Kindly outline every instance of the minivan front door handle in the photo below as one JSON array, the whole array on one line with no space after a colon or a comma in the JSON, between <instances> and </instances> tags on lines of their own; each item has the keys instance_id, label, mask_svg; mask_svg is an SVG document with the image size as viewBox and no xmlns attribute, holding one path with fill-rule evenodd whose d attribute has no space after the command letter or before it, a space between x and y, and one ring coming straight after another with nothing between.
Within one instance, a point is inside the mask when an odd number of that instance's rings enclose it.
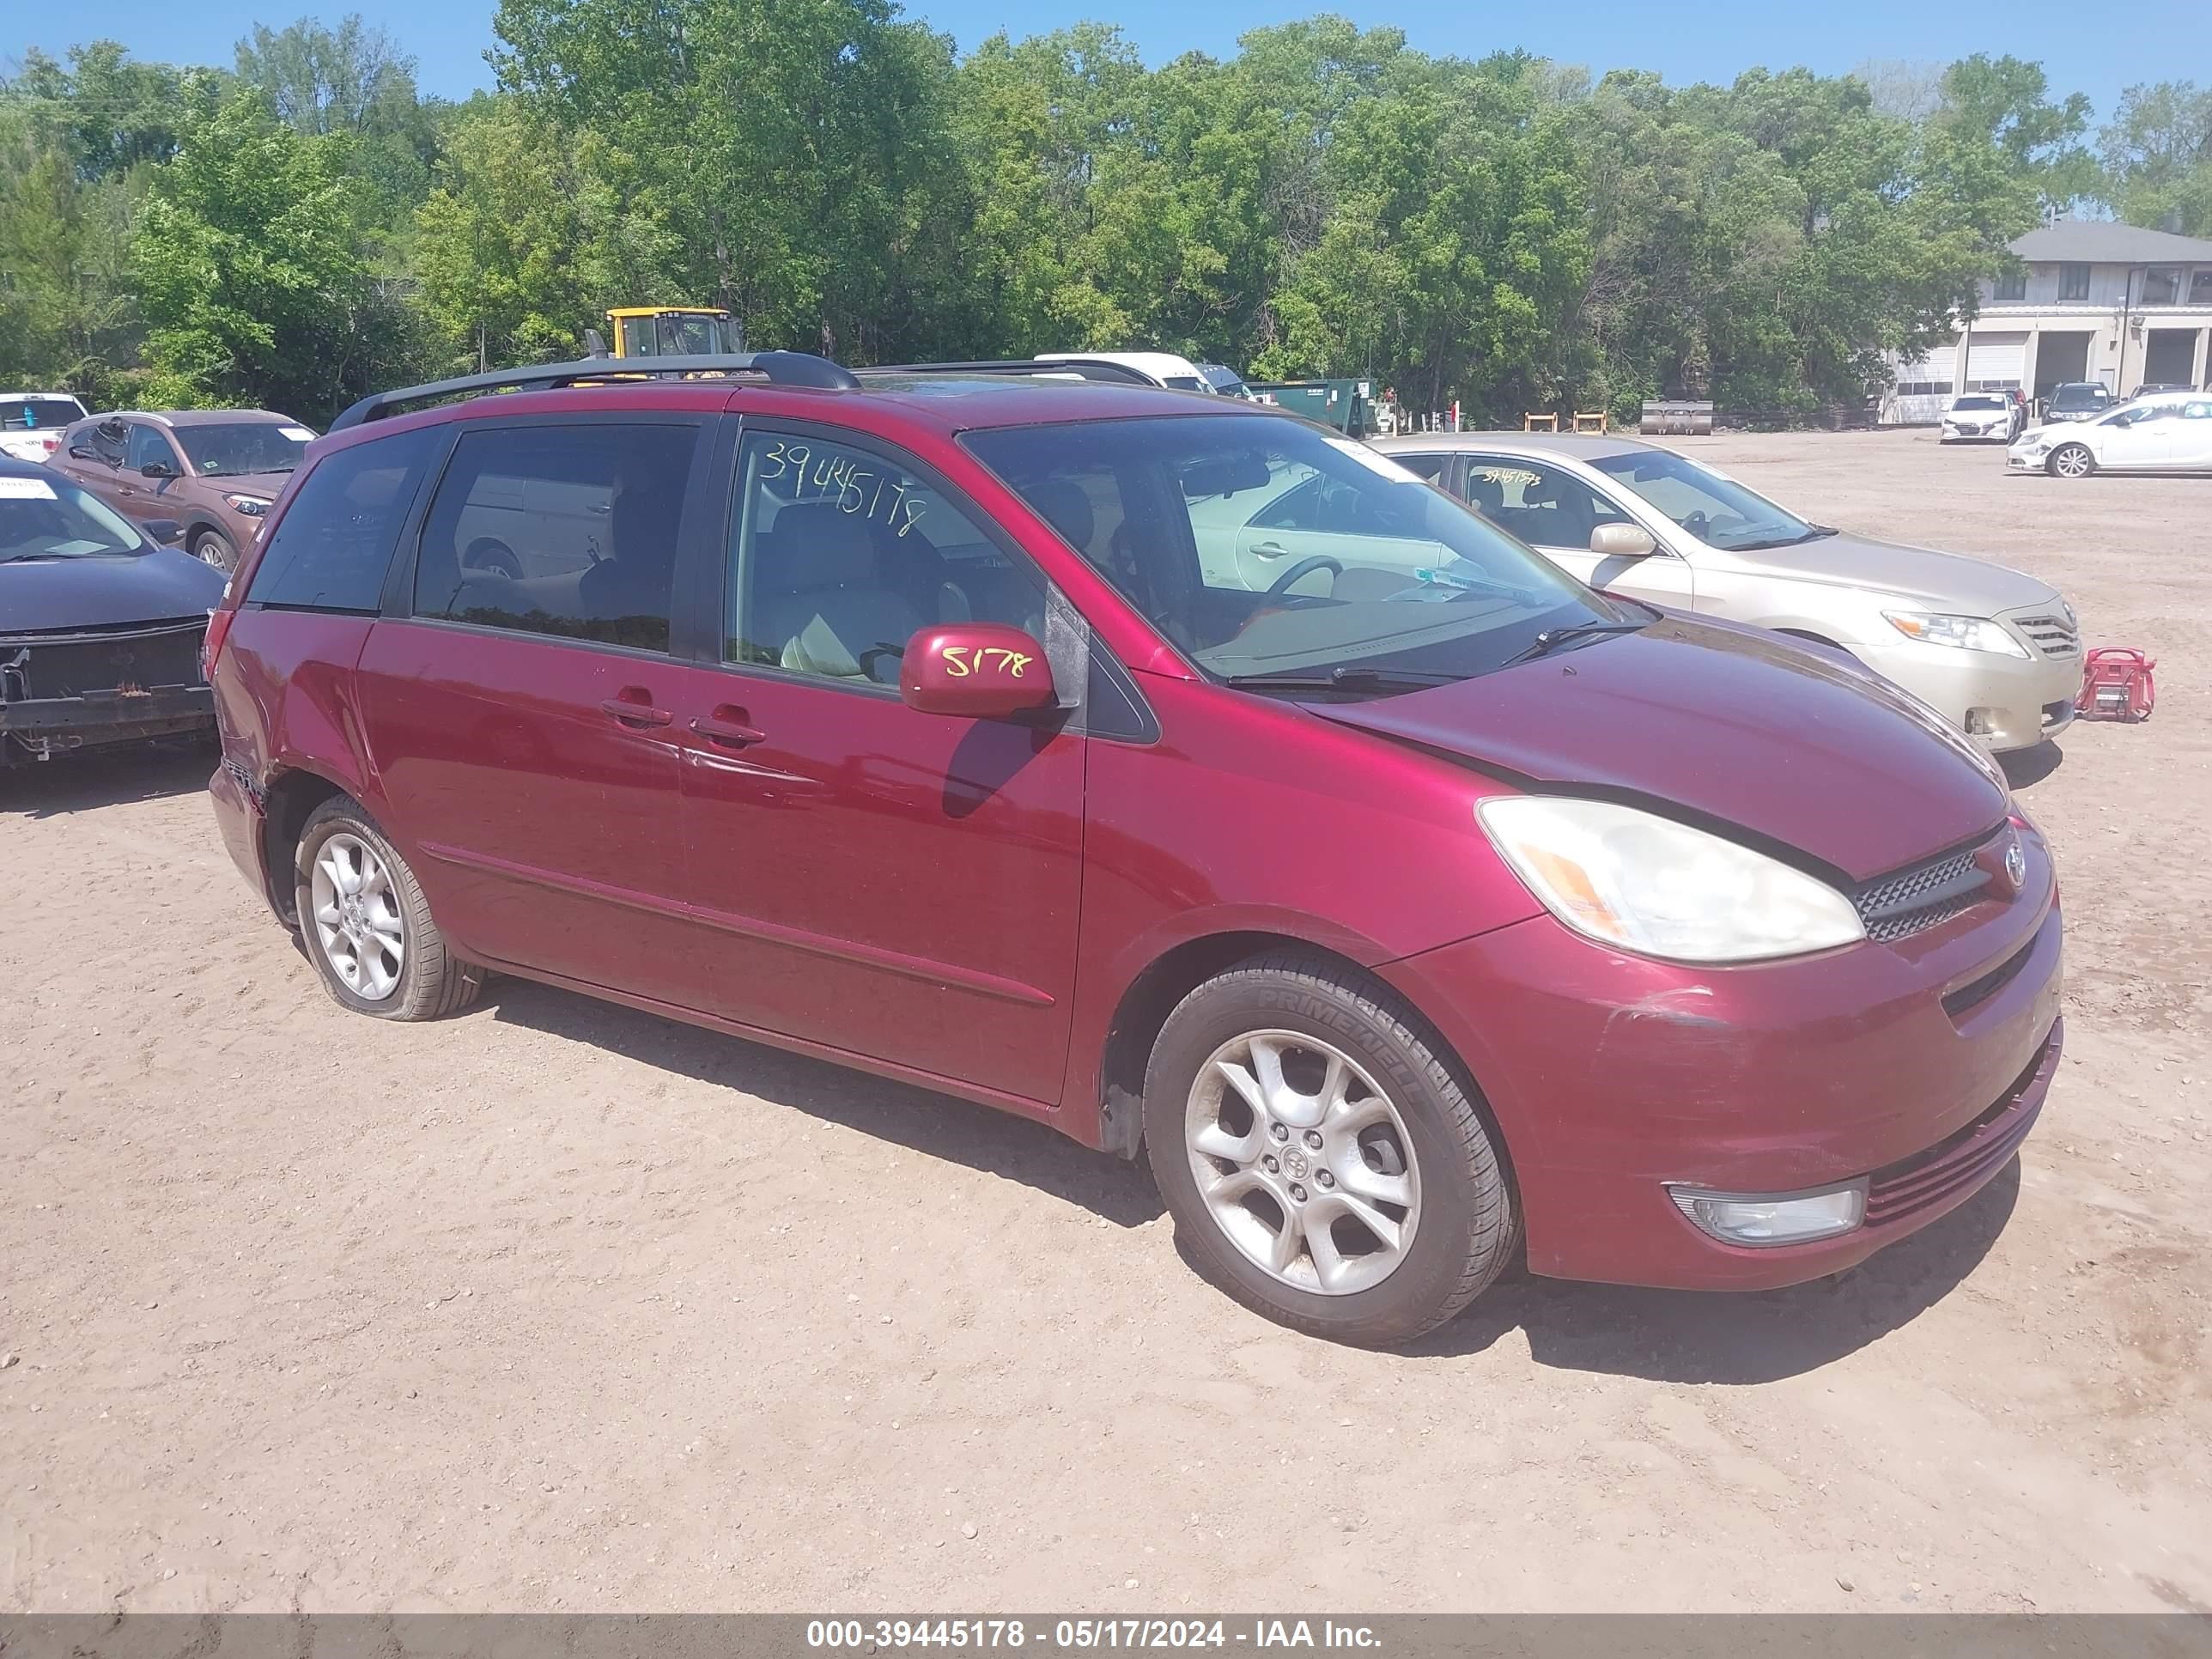
<instances>
[{"instance_id":1,"label":"minivan front door handle","mask_svg":"<svg viewBox=\"0 0 2212 1659\"><path fill-rule=\"evenodd\" d=\"M716 709L714 714L693 719L690 723L691 732L710 742L724 747L742 748L767 740L767 733L746 723L744 718L744 711L724 706Z\"/></svg>"},{"instance_id":2,"label":"minivan front door handle","mask_svg":"<svg viewBox=\"0 0 2212 1659\"><path fill-rule=\"evenodd\" d=\"M668 726L674 718L670 711L652 705L648 693L640 687L625 687L621 695L603 700L599 706L605 714L626 725L642 727L656 727Z\"/></svg>"}]
</instances>

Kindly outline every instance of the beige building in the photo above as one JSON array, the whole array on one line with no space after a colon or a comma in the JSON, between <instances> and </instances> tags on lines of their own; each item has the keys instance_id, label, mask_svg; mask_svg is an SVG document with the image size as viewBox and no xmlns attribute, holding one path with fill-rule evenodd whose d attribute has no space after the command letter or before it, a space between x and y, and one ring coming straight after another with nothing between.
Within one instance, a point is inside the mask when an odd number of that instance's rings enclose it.
<instances>
[{"instance_id":1,"label":"beige building","mask_svg":"<svg viewBox=\"0 0 2212 1659\"><path fill-rule=\"evenodd\" d=\"M2010 277L1984 283L1978 315L1950 343L1916 362L1896 363L1896 389L1883 400L1882 419L1893 423L1932 423L1956 392L2023 388L2038 398L2069 381L2100 381L2121 397L2148 385L2205 386L2211 374L2207 346L2212 344L2212 241L2113 222L2068 221L2031 232L2010 245L2024 267Z\"/></svg>"}]
</instances>

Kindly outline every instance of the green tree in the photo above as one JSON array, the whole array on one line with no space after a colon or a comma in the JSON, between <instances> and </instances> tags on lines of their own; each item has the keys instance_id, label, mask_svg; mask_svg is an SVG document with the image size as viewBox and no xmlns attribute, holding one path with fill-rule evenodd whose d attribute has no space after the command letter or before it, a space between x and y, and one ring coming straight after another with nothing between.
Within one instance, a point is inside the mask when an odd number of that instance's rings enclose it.
<instances>
[{"instance_id":1,"label":"green tree","mask_svg":"<svg viewBox=\"0 0 2212 1659\"><path fill-rule=\"evenodd\" d=\"M2100 148L2106 182L2103 192L2121 217L2137 225L2170 228L2187 235L2212 236L2212 86L2200 88L2194 82L2177 81L2129 87L2112 121L2100 133Z\"/></svg>"},{"instance_id":2,"label":"green tree","mask_svg":"<svg viewBox=\"0 0 2212 1659\"><path fill-rule=\"evenodd\" d=\"M132 246L132 266L148 331L147 350L156 399L179 404L259 404L319 422L374 386L390 383L410 367L417 347L407 313L389 289L374 279L362 250L368 192L350 167L349 139L304 135L275 120L264 101L250 93L233 97L185 131L176 156L153 176Z\"/></svg>"},{"instance_id":3,"label":"green tree","mask_svg":"<svg viewBox=\"0 0 2212 1659\"><path fill-rule=\"evenodd\" d=\"M469 368L576 356L603 310L658 287L664 271L685 259L679 236L648 211L626 205L611 181L603 145L593 135L568 132L518 100L483 98L472 104L449 132L436 186L416 216L415 270L421 283L420 303L452 367Z\"/></svg>"},{"instance_id":4,"label":"green tree","mask_svg":"<svg viewBox=\"0 0 2212 1659\"><path fill-rule=\"evenodd\" d=\"M914 207L935 184L916 174L948 153L936 136L951 49L920 25L899 21L885 0L504 0L493 25L501 45L493 56L501 82L562 130L600 136L604 171L626 211L641 212L672 232L672 260L635 303L715 301L736 310L757 343L841 350L865 334L909 270L929 258Z\"/></svg>"}]
</instances>

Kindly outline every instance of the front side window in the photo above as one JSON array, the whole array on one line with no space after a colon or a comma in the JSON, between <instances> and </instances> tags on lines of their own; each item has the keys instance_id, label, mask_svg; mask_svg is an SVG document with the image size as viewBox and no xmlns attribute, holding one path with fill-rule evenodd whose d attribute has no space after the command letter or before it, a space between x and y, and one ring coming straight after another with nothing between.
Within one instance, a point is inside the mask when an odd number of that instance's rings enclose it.
<instances>
[{"instance_id":1,"label":"front side window","mask_svg":"<svg viewBox=\"0 0 2212 1659\"><path fill-rule=\"evenodd\" d=\"M465 432L458 442L423 524L414 592L415 616L653 651L666 651L680 518L698 438L696 424L578 422Z\"/></svg>"},{"instance_id":2,"label":"front side window","mask_svg":"<svg viewBox=\"0 0 2212 1659\"><path fill-rule=\"evenodd\" d=\"M2182 418L2191 420L2212 421L2212 401L2200 401L2186 404L2182 410Z\"/></svg>"},{"instance_id":3,"label":"front side window","mask_svg":"<svg viewBox=\"0 0 2212 1659\"><path fill-rule=\"evenodd\" d=\"M249 604L368 613L377 611L397 538L442 435L436 428L426 428L354 444L324 458L305 480L276 525L253 573L246 598Z\"/></svg>"},{"instance_id":4,"label":"front side window","mask_svg":"<svg viewBox=\"0 0 2212 1659\"><path fill-rule=\"evenodd\" d=\"M289 473L297 469L315 434L308 428L289 422L240 422L179 426L177 435L193 473L208 478L265 473Z\"/></svg>"},{"instance_id":5,"label":"front side window","mask_svg":"<svg viewBox=\"0 0 2212 1659\"><path fill-rule=\"evenodd\" d=\"M1046 593L1040 578L985 534L973 517L912 469L887 454L815 435L756 430L744 441L738 475L739 501L726 600L725 659L731 663L776 667L840 681L896 684L903 651L915 633L929 625L968 622L1003 623L1042 639Z\"/></svg>"},{"instance_id":6,"label":"front side window","mask_svg":"<svg viewBox=\"0 0 2212 1659\"><path fill-rule=\"evenodd\" d=\"M94 555L133 554L148 550L145 542L122 519L86 491L57 476L29 477L0 475L0 563L50 560Z\"/></svg>"},{"instance_id":7,"label":"front side window","mask_svg":"<svg viewBox=\"0 0 2212 1659\"><path fill-rule=\"evenodd\" d=\"M1417 476L1434 483L1442 478L1449 456L1440 453L1416 453L1392 452L1392 458Z\"/></svg>"},{"instance_id":8,"label":"front side window","mask_svg":"<svg viewBox=\"0 0 2212 1659\"><path fill-rule=\"evenodd\" d=\"M133 422L130 428L125 465L135 472L149 465L157 465L173 471L177 464L167 438L156 428L143 422Z\"/></svg>"},{"instance_id":9,"label":"front side window","mask_svg":"<svg viewBox=\"0 0 2212 1659\"><path fill-rule=\"evenodd\" d=\"M1258 415L1143 417L971 432L963 441L1206 673L1233 682L1254 675L1363 696L1407 689L1391 676L1461 678L1497 670L1529 649L1543 629L1589 623L1642 626L1647 614L1602 598L1387 457L1299 419Z\"/></svg>"},{"instance_id":10,"label":"front side window","mask_svg":"<svg viewBox=\"0 0 2212 1659\"><path fill-rule=\"evenodd\" d=\"M1732 551L1768 550L1808 542L1832 532L1809 524L1732 479L1668 451L1650 450L1592 458L1589 464L1638 495L1678 526L1714 548Z\"/></svg>"},{"instance_id":11,"label":"front side window","mask_svg":"<svg viewBox=\"0 0 2212 1659\"><path fill-rule=\"evenodd\" d=\"M2064 264L2060 268L2059 299L2063 302L2086 302L2089 296L2091 267L2086 264Z\"/></svg>"},{"instance_id":12,"label":"front side window","mask_svg":"<svg viewBox=\"0 0 2212 1659\"><path fill-rule=\"evenodd\" d=\"M1482 514L1532 546L1585 549L1600 525L1631 522L1619 508L1576 477L1557 466L1518 457L1486 456L1469 459L1467 496Z\"/></svg>"}]
</instances>

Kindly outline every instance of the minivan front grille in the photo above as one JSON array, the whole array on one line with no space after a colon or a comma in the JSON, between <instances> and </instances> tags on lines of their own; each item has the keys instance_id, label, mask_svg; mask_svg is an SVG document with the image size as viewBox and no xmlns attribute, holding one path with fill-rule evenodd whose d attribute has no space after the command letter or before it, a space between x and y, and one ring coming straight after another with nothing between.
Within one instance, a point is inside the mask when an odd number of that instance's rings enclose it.
<instances>
[{"instance_id":1,"label":"minivan front grille","mask_svg":"<svg viewBox=\"0 0 2212 1659\"><path fill-rule=\"evenodd\" d=\"M2046 658L2063 658L2078 656L2080 653L2078 629L2061 617L2053 615L2017 619L2015 625Z\"/></svg>"},{"instance_id":2,"label":"minivan front grille","mask_svg":"<svg viewBox=\"0 0 2212 1659\"><path fill-rule=\"evenodd\" d=\"M1990 879L1987 872L1978 864L1974 850L1966 850L1880 878L1862 888L1853 900L1869 939L1881 943L1894 942L1949 921L1971 907Z\"/></svg>"}]
</instances>

